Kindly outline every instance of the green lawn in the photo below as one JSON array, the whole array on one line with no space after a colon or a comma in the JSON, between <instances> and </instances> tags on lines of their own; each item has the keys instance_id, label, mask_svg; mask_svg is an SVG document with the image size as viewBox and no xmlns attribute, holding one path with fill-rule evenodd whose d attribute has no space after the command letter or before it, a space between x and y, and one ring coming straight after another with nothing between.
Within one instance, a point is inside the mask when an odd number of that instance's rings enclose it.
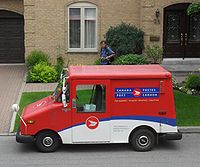
<instances>
[{"instance_id":1,"label":"green lawn","mask_svg":"<svg viewBox=\"0 0 200 167\"><path fill-rule=\"evenodd\" d=\"M90 103L90 99L92 94L92 90L91 89L89 90L79 90L77 91L77 95L78 99L77 100L77 105L80 106L84 104L89 104Z\"/></svg>"},{"instance_id":2,"label":"green lawn","mask_svg":"<svg viewBox=\"0 0 200 167\"><path fill-rule=\"evenodd\" d=\"M21 113L26 105L27 105L34 102L39 100L51 94L51 92L24 92L21 97L20 104L19 103L20 108L19 112L21 115ZM19 118L17 115L16 118L14 129L14 133L15 132L19 129Z\"/></svg>"},{"instance_id":3,"label":"green lawn","mask_svg":"<svg viewBox=\"0 0 200 167\"><path fill-rule=\"evenodd\" d=\"M200 126L200 96L196 96L190 95L185 94L176 90L174 92L176 108L177 116L177 125L180 126ZM50 95L51 92L24 92L22 95L19 106L20 106L20 112L19 110L20 114L25 106L38 100L49 95ZM84 94L91 94L91 90L80 90L82 91L78 91L77 96L79 99L77 100L78 104L84 104L89 103L90 97L90 96ZM16 119L14 131L18 131L17 130L19 127L19 118L17 115Z\"/></svg>"},{"instance_id":4,"label":"green lawn","mask_svg":"<svg viewBox=\"0 0 200 167\"><path fill-rule=\"evenodd\" d=\"M190 95L185 94L176 90L174 92L175 97L175 101L177 116L177 125L180 126L200 126L200 96L196 96Z\"/></svg>"}]
</instances>

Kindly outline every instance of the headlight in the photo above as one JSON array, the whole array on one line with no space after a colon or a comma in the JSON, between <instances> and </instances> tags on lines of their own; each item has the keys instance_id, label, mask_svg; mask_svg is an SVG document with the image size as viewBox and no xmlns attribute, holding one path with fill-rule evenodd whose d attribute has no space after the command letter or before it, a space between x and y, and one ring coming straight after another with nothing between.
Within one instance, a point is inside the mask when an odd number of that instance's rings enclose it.
<instances>
[{"instance_id":1,"label":"headlight","mask_svg":"<svg viewBox=\"0 0 200 167\"><path fill-rule=\"evenodd\" d=\"M11 108L13 112L18 112L19 110L19 105L17 104L13 104Z\"/></svg>"}]
</instances>

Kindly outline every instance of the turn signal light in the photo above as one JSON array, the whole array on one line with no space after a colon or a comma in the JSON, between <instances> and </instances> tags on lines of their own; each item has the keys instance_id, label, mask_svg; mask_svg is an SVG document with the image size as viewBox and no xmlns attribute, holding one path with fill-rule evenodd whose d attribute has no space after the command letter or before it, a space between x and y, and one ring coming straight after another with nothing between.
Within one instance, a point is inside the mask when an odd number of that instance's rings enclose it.
<instances>
[{"instance_id":1,"label":"turn signal light","mask_svg":"<svg viewBox=\"0 0 200 167\"><path fill-rule=\"evenodd\" d=\"M28 120L27 123L28 124L34 124L36 122L32 120Z\"/></svg>"}]
</instances>

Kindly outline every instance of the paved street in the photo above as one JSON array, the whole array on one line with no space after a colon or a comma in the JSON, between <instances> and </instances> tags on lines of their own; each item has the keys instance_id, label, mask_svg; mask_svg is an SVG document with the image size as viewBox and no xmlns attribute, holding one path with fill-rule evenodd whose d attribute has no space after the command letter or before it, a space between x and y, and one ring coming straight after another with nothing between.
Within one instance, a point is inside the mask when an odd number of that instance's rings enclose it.
<instances>
[{"instance_id":1,"label":"paved street","mask_svg":"<svg viewBox=\"0 0 200 167\"><path fill-rule=\"evenodd\" d=\"M72 166L79 167L106 167L111 166L118 167L134 167L132 166L143 167L147 166L150 167L199 167L200 161L199 155L200 151L200 141L199 143L200 134L184 134L182 141L174 141L170 142L162 141L155 149L150 152L140 153L142 152L136 152L129 149L128 145L124 144L106 145L66 145L61 148L58 152L52 153L38 153L35 149L34 145L30 144L16 144L14 136L0 136L0 166L5 167L27 167L31 166L44 167L74 167Z\"/></svg>"}]
</instances>

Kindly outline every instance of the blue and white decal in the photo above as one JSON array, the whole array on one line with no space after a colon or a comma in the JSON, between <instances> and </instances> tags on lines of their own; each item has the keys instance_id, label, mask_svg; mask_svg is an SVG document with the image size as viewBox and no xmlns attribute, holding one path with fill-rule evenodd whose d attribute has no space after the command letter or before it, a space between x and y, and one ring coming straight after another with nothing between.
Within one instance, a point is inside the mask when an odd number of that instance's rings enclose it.
<instances>
[{"instance_id":1,"label":"blue and white decal","mask_svg":"<svg viewBox=\"0 0 200 167\"><path fill-rule=\"evenodd\" d=\"M159 88L153 87L154 88L150 88L144 87L146 88L115 88L115 98L159 98Z\"/></svg>"}]
</instances>

